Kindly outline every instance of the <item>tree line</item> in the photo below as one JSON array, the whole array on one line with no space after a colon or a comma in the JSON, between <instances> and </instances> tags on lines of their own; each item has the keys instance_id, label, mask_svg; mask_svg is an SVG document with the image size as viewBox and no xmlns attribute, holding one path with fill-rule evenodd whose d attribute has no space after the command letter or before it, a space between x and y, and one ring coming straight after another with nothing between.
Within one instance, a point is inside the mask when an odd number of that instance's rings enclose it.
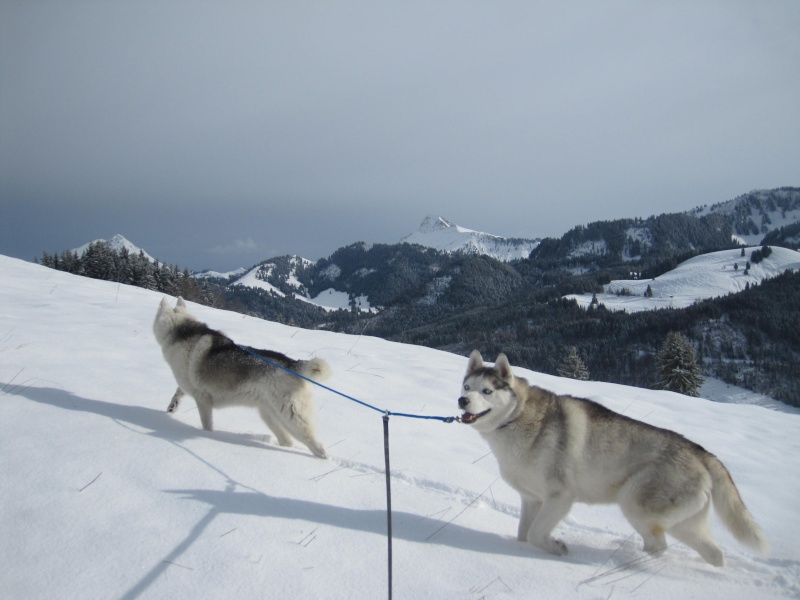
<instances>
[{"instance_id":1,"label":"tree line","mask_svg":"<svg viewBox=\"0 0 800 600\"><path fill-rule=\"evenodd\" d=\"M210 306L222 307L224 303L224 291L221 286L207 281L198 282L191 274L188 269L151 260L141 251L137 253L130 253L126 248L116 249L103 242L91 242L81 255L74 251L66 251L60 254L51 254L44 252L42 257L36 261L44 266L82 276L132 285L174 296L182 296L184 299Z\"/></svg>"},{"instance_id":2,"label":"tree line","mask_svg":"<svg viewBox=\"0 0 800 600\"><path fill-rule=\"evenodd\" d=\"M355 297L366 294L373 305L384 303L376 315L352 309L329 311L297 299L287 281L293 269L290 258L272 260L261 275L282 293L195 279L187 270L149 260L142 252L134 254L94 243L80 256L72 252L42 256L41 264L81 275L125 283L286 324L358 334L363 332L397 341L427 346L466 355L475 348L490 354L505 352L515 364L554 375L564 370L565 350L573 347L592 379L649 388L659 387L665 379L659 368L659 350L672 331L689 339L703 373L799 406L800 400L800 323L795 302L800 295L800 274L788 273L735 295L700 302L691 307L630 314L606 310L601 304L588 311L563 298L565 294L598 291L613 279L626 278L632 266L629 262L576 273L560 264L547 265L533 259L507 264L482 255L447 254L409 244L379 245L353 244L314 264L297 264L294 273L311 296L331 287ZM691 251L651 260L642 277L651 277L670 269L697 252ZM771 250L765 246L750 260L758 260ZM572 372L583 372L573 363Z\"/></svg>"}]
</instances>

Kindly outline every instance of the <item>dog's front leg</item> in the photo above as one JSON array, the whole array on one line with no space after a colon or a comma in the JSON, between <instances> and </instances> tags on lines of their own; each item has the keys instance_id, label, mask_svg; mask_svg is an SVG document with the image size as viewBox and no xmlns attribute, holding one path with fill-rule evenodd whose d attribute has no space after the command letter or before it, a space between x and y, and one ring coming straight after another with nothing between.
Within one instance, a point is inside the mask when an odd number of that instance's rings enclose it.
<instances>
[{"instance_id":1,"label":"dog's front leg","mask_svg":"<svg viewBox=\"0 0 800 600\"><path fill-rule=\"evenodd\" d=\"M517 537L518 541L525 542L528 540L528 533L534 520L540 509L541 503L538 499L523 495L521 497L521 512Z\"/></svg>"},{"instance_id":2,"label":"dog's front leg","mask_svg":"<svg viewBox=\"0 0 800 600\"><path fill-rule=\"evenodd\" d=\"M568 513L573 503L574 499L571 495L564 492L560 492L551 495L542 501L541 505L527 533L527 541L531 544L554 555L565 555L567 551L566 544L551 537L550 533L554 528Z\"/></svg>"}]
</instances>

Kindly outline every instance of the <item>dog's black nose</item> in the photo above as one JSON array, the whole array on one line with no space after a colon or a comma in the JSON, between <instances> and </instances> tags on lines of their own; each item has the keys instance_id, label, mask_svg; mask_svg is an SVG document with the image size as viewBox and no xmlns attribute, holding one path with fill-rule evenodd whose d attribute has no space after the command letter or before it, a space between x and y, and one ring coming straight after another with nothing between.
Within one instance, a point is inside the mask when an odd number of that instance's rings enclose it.
<instances>
[{"instance_id":1,"label":"dog's black nose","mask_svg":"<svg viewBox=\"0 0 800 600\"><path fill-rule=\"evenodd\" d=\"M464 397L460 397L458 401L459 407L463 409L465 409L469 405L470 401L468 398Z\"/></svg>"}]
</instances>

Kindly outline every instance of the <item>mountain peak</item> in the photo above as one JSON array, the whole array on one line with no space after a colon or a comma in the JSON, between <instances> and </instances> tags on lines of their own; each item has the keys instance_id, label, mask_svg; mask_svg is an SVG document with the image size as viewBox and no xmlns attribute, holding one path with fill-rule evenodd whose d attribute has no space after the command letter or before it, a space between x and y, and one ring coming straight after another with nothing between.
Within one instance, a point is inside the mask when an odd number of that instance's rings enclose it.
<instances>
[{"instance_id":1,"label":"mountain peak","mask_svg":"<svg viewBox=\"0 0 800 600\"><path fill-rule=\"evenodd\" d=\"M98 239L77 248L73 249L73 252L80 256L83 255L91 244L102 243L112 250L119 251L125 248L129 253L138 255L142 251L144 254L145 258L151 262L158 262L154 258L120 234L117 234L108 240L102 239Z\"/></svg>"},{"instance_id":2,"label":"mountain peak","mask_svg":"<svg viewBox=\"0 0 800 600\"><path fill-rule=\"evenodd\" d=\"M422 222L417 231L401 239L401 243L416 244L445 252L463 252L490 256L504 262L528 257L530 253L538 244L540 240L510 238L506 238L461 227L440 216L428 215Z\"/></svg>"},{"instance_id":3,"label":"mountain peak","mask_svg":"<svg viewBox=\"0 0 800 600\"><path fill-rule=\"evenodd\" d=\"M445 230L454 226L450 222L441 216L427 215L420 225L417 231L419 233L428 233Z\"/></svg>"}]
</instances>

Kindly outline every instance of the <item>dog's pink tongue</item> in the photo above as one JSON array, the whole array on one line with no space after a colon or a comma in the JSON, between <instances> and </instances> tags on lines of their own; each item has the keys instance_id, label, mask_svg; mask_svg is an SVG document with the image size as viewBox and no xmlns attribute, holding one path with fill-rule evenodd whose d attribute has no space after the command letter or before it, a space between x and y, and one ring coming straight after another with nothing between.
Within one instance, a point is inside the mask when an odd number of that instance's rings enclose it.
<instances>
[{"instance_id":1,"label":"dog's pink tongue","mask_svg":"<svg viewBox=\"0 0 800 600\"><path fill-rule=\"evenodd\" d=\"M461 421L468 424L476 420L477 416L471 413L465 412L464 412L461 418Z\"/></svg>"}]
</instances>

